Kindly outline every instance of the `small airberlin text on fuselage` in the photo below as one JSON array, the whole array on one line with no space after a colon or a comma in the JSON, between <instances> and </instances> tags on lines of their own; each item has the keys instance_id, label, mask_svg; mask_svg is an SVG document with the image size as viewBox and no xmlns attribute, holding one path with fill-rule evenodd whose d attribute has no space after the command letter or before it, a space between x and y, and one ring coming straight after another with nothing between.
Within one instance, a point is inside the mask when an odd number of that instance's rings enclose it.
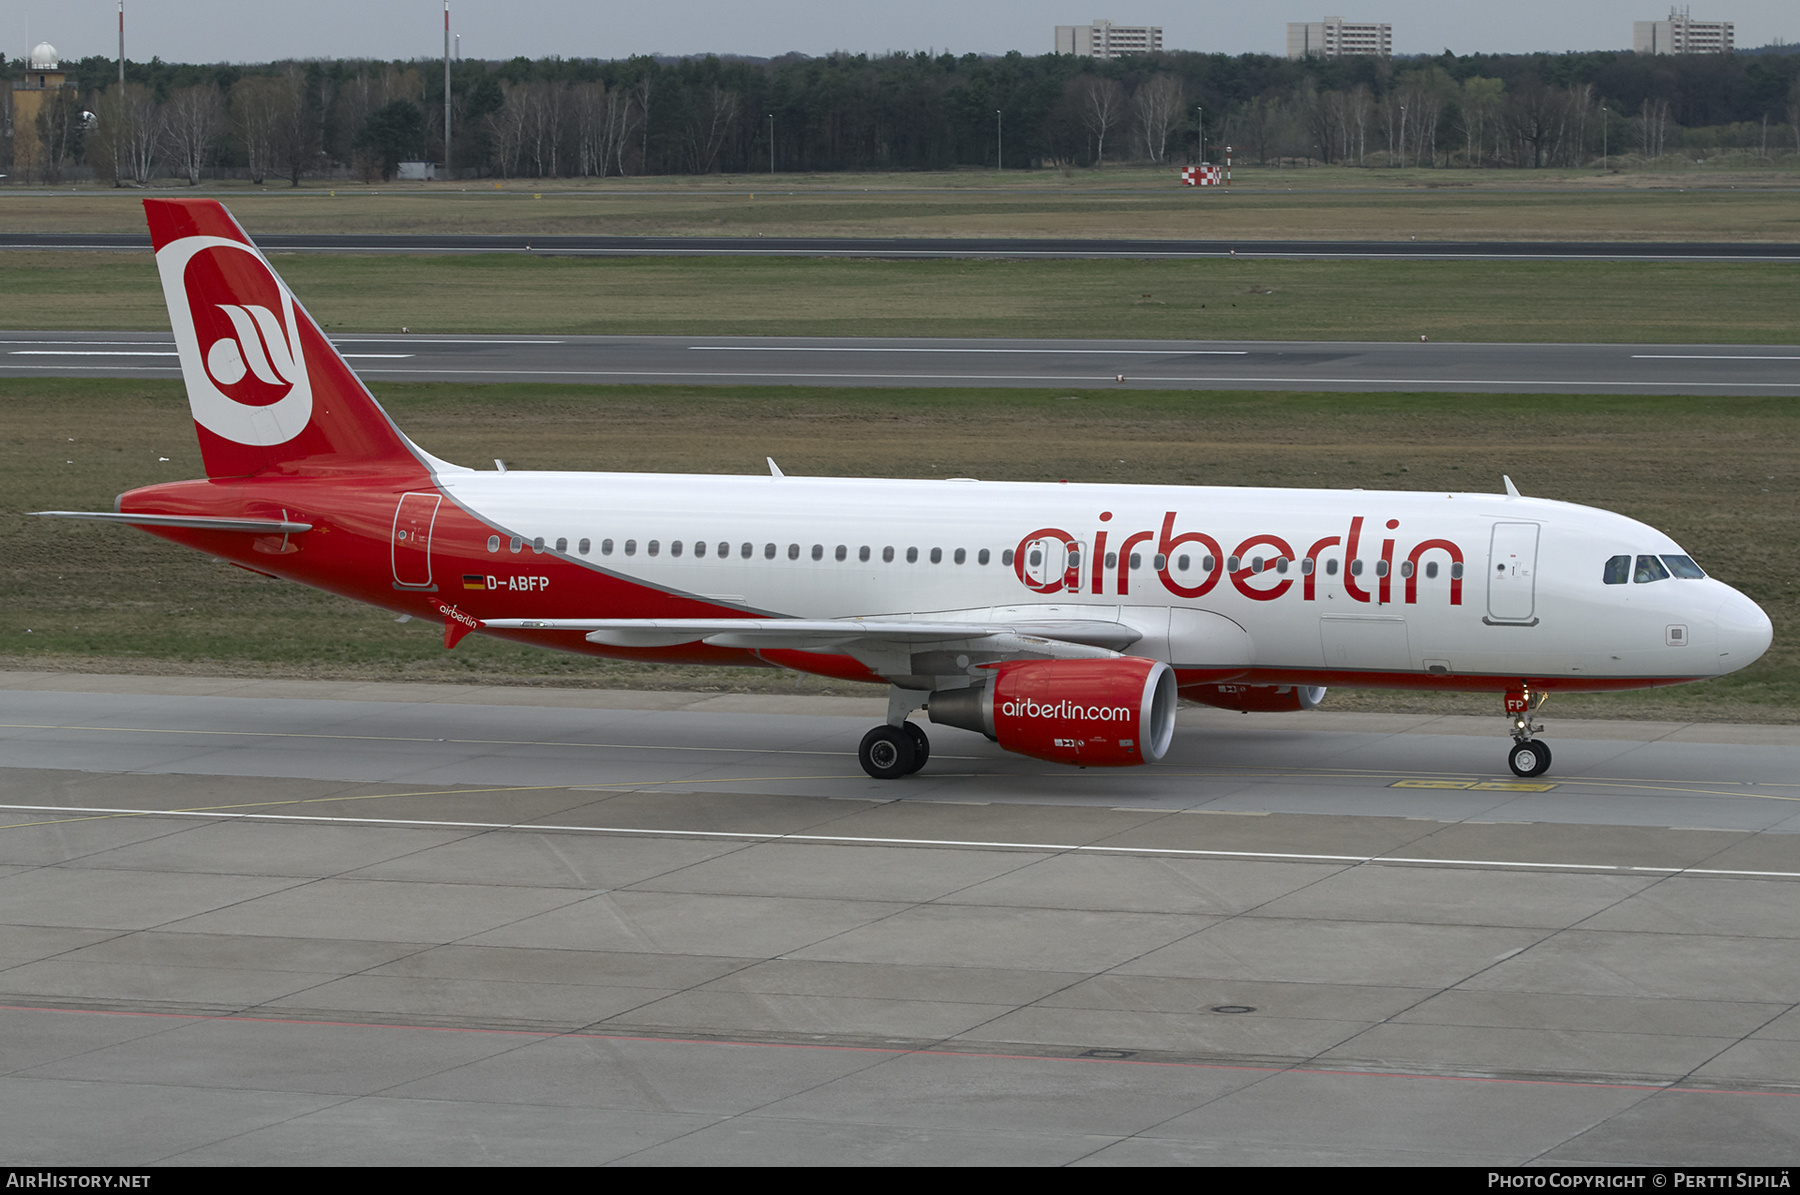
<instances>
[{"instance_id":1,"label":"small airberlin text on fuselage","mask_svg":"<svg viewBox=\"0 0 1800 1195\"><path fill-rule=\"evenodd\" d=\"M1188 600L1207 596L1225 576L1237 592L1254 601L1274 601L1289 592L1296 582L1289 569L1298 569L1301 601L1317 601L1316 577L1322 567L1335 577L1339 560L1321 558L1329 550L1341 546L1345 563L1341 583L1348 597L1357 602L1383 604L1391 602L1397 538L1384 537L1374 566L1373 590L1363 588L1361 551L1365 517L1352 517L1344 535L1321 536L1298 555L1288 539L1276 534L1251 534L1227 554L1214 536L1201 531L1176 532L1178 512L1164 513L1159 534L1146 530L1128 534L1109 551L1109 528L1096 531L1086 560L1082 539L1061 528L1045 526L1023 536L1013 554L1013 570L1020 583L1036 594L1078 593L1130 595L1134 557L1154 544L1153 570L1165 591ZM1417 604L1420 573L1435 580L1441 563L1449 567L1448 601L1453 607L1463 604L1464 552L1458 544L1442 537L1415 542L1399 563L1404 604ZM1385 525L1389 532L1399 529L1399 519L1388 519ZM1186 584L1181 576L1200 575L1198 584ZM1061 560L1051 561L1045 553L1053 548ZM1102 512L1098 521L1111 521L1112 512Z\"/></svg>"}]
</instances>

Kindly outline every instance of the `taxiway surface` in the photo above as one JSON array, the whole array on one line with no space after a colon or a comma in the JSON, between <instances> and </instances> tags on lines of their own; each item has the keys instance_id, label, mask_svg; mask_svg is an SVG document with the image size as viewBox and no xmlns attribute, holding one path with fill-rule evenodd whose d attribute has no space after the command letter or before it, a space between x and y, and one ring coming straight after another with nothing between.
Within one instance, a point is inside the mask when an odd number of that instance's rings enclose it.
<instances>
[{"instance_id":1,"label":"taxiway surface","mask_svg":"<svg viewBox=\"0 0 1800 1195\"><path fill-rule=\"evenodd\" d=\"M1555 392L1800 395L1800 346L1338 342L542 336L387 336L370 334L340 336L333 341L361 376L392 381L928 386L1096 387L1513 393ZM115 377L180 377L172 336L165 332L93 333L0 331L0 376Z\"/></svg>"},{"instance_id":2,"label":"taxiway surface","mask_svg":"<svg viewBox=\"0 0 1800 1195\"><path fill-rule=\"evenodd\" d=\"M1506 774L1498 720L1348 714L1275 717L1188 710L1169 761L1132 772L1070 771L1003 754L975 735L935 728L933 761L912 780L880 785L859 773L852 750L881 701L7 673L0 685L0 1139L12 1160L45 1164L360 1162L1081 1162L1787 1163L1800 1141L1800 741L1795 728L1551 722L1556 772L1533 783Z\"/></svg>"}]
</instances>

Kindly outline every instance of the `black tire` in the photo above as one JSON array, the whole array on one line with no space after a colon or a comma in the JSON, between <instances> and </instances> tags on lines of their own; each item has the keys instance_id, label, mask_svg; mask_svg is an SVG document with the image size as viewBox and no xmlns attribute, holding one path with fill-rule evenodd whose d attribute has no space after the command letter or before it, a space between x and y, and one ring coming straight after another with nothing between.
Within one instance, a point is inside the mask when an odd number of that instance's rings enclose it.
<instances>
[{"instance_id":1,"label":"black tire","mask_svg":"<svg viewBox=\"0 0 1800 1195\"><path fill-rule=\"evenodd\" d=\"M912 736L902 729L883 724L871 730L864 737L859 747L859 763L871 777L884 780L898 779L913 771L915 751Z\"/></svg>"},{"instance_id":2,"label":"black tire","mask_svg":"<svg viewBox=\"0 0 1800 1195\"><path fill-rule=\"evenodd\" d=\"M1516 744L1509 753L1508 760L1509 766L1515 775L1525 779L1544 774L1550 766L1551 754L1547 745L1539 741L1533 740Z\"/></svg>"},{"instance_id":3,"label":"black tire","mask_svg":"<svg viewBox=\"0 0 1800 1195\"><path fill-rule=\"evenodd\" d=\"M930 746L928 736L921 726L910 720L903 724L903 728L913 742L914 758L909 774L919 772L930 758Z\"/></svg>"}]
</instances>

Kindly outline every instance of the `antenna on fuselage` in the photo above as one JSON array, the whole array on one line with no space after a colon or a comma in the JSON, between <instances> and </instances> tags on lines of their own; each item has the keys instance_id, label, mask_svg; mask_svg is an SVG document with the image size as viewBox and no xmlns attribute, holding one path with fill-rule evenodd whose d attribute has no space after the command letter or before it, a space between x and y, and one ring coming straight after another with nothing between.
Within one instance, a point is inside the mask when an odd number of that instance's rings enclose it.
<instances>
[{"instance_id":1,"label":"antenna on fuselage","mask_svg":"<svg viewBox=\"0 0 1800 1195\"><path fill-rule=\"evenodd\" d=\"M1511 476L1503 475L1503 479L1506 495L1510 498L1518 498L1522 496L1510 477Z\"/></svg>"},{"instance_id":2,"label":"antenna on fuselage","mask_svg":"<svg viewBox=\"0 0 1800 1195\"><path fill-rule=\"evenodd\" d=\"M773 461L772 457L765 457L770 471L771 478L778 479L784 478L784 474L777 464Z\"/></svg>"}]
</instances>

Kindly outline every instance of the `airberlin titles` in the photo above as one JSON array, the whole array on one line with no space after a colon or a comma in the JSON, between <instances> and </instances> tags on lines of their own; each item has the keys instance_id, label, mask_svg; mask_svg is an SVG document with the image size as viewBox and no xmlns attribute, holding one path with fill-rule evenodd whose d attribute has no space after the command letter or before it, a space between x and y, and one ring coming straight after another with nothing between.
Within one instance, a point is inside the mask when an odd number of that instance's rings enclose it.
<instances>
[{"instance_id":1,"label":"airberlin titles","mask_svg":"<svg viewBox=\"0 0 1800 1195\"><path fill-rule=\"evenodd\" d=\"M1091 554L1086 552L1081 538L1057 527L1042 527L1023 536L1013 554L1013 569L1020 583L1037 594L1078 593L1131 595L1132 559L1141 546L1154 544L1154 572L1164 589L1177 597L1191 599L1208 595L1226 576L1236 590L1251 601L1274 601L1290 591L1298 578L1302 601L1317 601L1317 578L1321 569L1340 582L1353 602L1391 604L1395 572L1403 579L1403 603L1416 604L1420 574L1435 579L1441 563L1449 566L1449 604L1462 605L1464 553L1458 544L1443 538L1424 539L1412 545L1395 569L1397 537L1381 536L1379 555L1373 565L1372 588L1365 587L1363 552L1366 516L1351 517L1345 534L1319 538L1299 554L1286 538L1272 533L1251 534L1227 554L1214 536L1200 531L1176 532L1178 512L1164 513L1159 532L1136 531L1111 544L1112 527L1096 530ZM1033 544L1060 542L1066 567L1053 573L1048 562L1030 560ZM1184 584L1175 574L1192 572L1195 563L1202 578L1197 585ZM1336 554L1327 560L1322 553L1342 547L1342 572ZM1388 519L1384 530L1398 531L1401 520ZM1099 523L1109 523L1114 517L1110 511L1098 515Z\"/></svg>"}]
</instances>

